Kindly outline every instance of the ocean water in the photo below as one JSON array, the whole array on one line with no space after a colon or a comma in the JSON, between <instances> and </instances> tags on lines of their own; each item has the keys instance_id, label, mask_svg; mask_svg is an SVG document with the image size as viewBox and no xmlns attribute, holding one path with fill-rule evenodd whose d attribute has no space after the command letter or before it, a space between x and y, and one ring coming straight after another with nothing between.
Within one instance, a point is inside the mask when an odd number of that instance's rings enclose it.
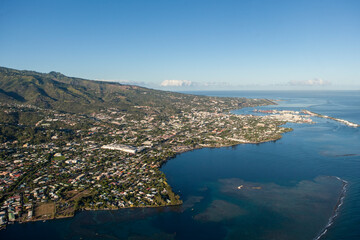
<instances>
[{"instance_id":1,"label":"ocean water","mask_svg":"<svg viewBox=\"0 0 360 240\"><path fill-rule=\"evenodd\" d=\"M360 239L360 129L346 126L338 122L328 119L312 118L317 124L286 124L295 130L287 133L278 141L259 144L245 144L223 148L208 148L184 153L167 162L162 168L175 192L179 193L184 202L183 206L160 208L128 209L113 211L86 211L78 213L74 218L32 223L11 225L4 231L0 231L0 239L330 239ZM204 95L261 98L280 100L278 105L261 107L261 109L282 109L299 110L304 109L338 118L345 119L360 124L360 91L304 92L247 91L232 91L230 92L191 92ZM253 114L253 107L232 111L236 114L248 113Z\"/></svg>"}]
</instances>

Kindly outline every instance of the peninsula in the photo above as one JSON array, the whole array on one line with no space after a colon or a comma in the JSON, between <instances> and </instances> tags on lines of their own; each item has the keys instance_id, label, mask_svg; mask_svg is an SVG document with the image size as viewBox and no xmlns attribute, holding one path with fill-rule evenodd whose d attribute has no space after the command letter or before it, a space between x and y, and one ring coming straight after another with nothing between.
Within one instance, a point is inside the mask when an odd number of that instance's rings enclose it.
<instances>
[{"instance_id":1,"label":"peninsula","mask_svg":"<svg viewBox=\"0 0 360 240\"><path fill-rule=\"evenodd\" d=\"M346 120L332 117L325 115L323 115L306 110L301 111L305 114L309 114L307 115L323 118L330 119L344 124L351 127L356 127L354 128L360 127L360 125Z\"/></svg>"}]
</instances>

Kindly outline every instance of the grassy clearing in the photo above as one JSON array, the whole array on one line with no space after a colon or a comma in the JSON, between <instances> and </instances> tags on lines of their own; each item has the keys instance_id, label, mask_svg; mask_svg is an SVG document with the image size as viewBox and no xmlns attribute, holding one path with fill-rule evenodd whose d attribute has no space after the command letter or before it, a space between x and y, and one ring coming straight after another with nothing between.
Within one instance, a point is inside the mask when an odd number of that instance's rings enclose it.
<instances>
[{"instance_id":1,"label":"grassy clearing","mask_svg":"<svg viewBox=\"0 0 360 240\"><path fill-rule=\"evenodd\" d=\"M34 214L35 219L49 219L54 218L55 214L55 203L43 203L45 204L41 204L37 206L36 207L34 212L35 216Z\"/></svg>"}]
</instances>

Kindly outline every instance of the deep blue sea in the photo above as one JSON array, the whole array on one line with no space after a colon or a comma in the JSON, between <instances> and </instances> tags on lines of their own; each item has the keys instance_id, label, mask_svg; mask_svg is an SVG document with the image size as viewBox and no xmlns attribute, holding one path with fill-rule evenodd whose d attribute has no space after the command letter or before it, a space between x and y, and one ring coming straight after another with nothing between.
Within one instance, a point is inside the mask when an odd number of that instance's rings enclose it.
<instances>
[{"instance_id":1,"label":"deep blue sea","mask_svg":"<svg viewBox=\"0 0 360 240\"><path fill-rule=\"evenodd\" d=\"M181 154L167 162L162 168L175 192L179 194L185 203L180 207L130 209L111 211L87 211L78 213L74 218L32 223L11 225L4 231L0 231L0 239L185 239L314 239L341 240L360 239L360 128L352 128L332 120L313 117L316 124L287 124L294 131L284 134L279 141L257 144L244 144L233 147L201 149ZM305 109L360 124L360 91L315 91L311 92L299 91L220 91L218 92L192 92L190 93L214 96L264 98L279 100L278 105L261 107L256 109L279 109L300 110ZM232 111L236 114L253 114L253 107Z\"/></svg>"}]
</instances>

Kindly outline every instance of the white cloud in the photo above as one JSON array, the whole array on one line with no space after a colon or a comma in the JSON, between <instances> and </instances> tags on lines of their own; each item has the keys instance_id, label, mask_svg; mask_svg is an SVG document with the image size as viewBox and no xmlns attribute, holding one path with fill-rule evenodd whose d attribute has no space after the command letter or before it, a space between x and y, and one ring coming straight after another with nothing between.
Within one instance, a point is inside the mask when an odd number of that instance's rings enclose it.
<instances>
[{"instance_id":1,"label":"white cloud","mask_svg":"<svg viewBox=\"0 0 360 240\"><path fill-rule=\"evenodd\" d=\"M187 80L163 80L165 81L161 82L160 86L165 87L186 87L191 86L194 84L191 81Z\"/></svg>"},{"instance_id":2,"label":"white cloud","mask_svg":"<svg viewBox=\"0 0 360 240\"><path fill-rule=\"evenodd\" d=\"M315 79L300 81L291 81L290 80L289 85L294 86L326 86L332 84L328 81L325 81L321 79L315 78Z\"/></svg>"}]
</instances>

